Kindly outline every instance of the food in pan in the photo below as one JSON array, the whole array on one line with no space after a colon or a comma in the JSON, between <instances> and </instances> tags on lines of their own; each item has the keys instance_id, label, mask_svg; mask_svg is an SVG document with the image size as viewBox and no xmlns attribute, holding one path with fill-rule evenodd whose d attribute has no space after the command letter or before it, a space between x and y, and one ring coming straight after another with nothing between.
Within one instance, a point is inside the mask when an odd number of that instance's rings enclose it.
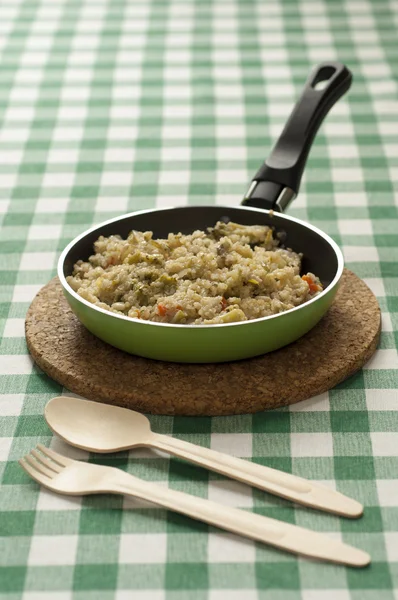
<instances>
[{"instance_id":1,"label":"food in pan","mask_svg":"<svg viewBox=\"0 0 398 600\"><path fill-rule=\"evenodd\" d=\"M94 245L94 254L86 261L79 260L74 266L73 274L66 279L72 289L89 302L108 311L133 318L162 323L197 325L222 324L256 319L280 313L302 304L319 294L323 289L320 280L312 272L300 276L302 255L282 246L278 236L270 227L257 225L246 226L235 223L220 221L205 231L195 231L191 234L169 234L167 239L153 239L152 232L132 231L126 240L117 235L98 238Z\"/></svg>"}]
</instances>

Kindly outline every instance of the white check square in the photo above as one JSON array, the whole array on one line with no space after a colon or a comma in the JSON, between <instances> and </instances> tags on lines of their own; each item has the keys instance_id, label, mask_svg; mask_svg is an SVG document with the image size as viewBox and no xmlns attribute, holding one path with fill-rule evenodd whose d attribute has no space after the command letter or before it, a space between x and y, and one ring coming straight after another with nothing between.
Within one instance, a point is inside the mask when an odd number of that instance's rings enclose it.
<instances>
[{"instance_id":1,"label":"white check square","mask_svg":"<svg viewBox=\"0 0 398 600\"><path fill-rule=\"evenodd\" d=\"M56 253L54 252L27 252L22 255L19 269L22 271L36 271L49 270L53 268L55 263Z\"/></svg>"},{"instance_id":2,"label":"white check square","mask_svg":"<svg viewBox=\"0 0 398 600\"><path fill-rule=\"evenodd\" d=\"M133 180L133 171L106 171L102 173L101 182L101 186L130 186Z\"/></svg>"},{"instance_id":3,"label":"white check square","mask_svg":"<svg viewBox=\"0 0 398 600\"><path fill-rule=\"evenodd\" d=\"M184 146L178 147L162 147L161 152L161 159L162 163L166 162L181 161L190 161L191 157L191 153L192 151L190 147Z\"/></svg>"},{"instance_id":4,"label":"white check square","mask_svg":"<svg viewBox=\"0 0 398 600\"><path fill-rule=\"evenodd\" d=\"M373 454L375 457L384 456L391 456L395 457L398 456L398 432L371 432L370 434L372 445L373 450Z\"/></svg>"},{"instance_id":5,"label":"white check square","mask_svg":"<svg viewBox=\"0 0 398 600\"><path fill-rule=\"evenodd\" d=\"M110 162L129 163L133 163L135 158L136 152L135 148L118 148L110 147L105 150L104 155L104 163Z\"/></svg>"},{"instance_id":6,"label":"white check square","mask_svg":"<svg viewBox=\"0 0 398 600\"><path fill-rule=\"evenodd\" d=\"M371 220L367 219L341 219L338 223L341 234L346 234L353 235L351 234L360 235L370 235L373 233L372 228L372 224Z\"/></svg>"},{"instance_id":7,"label":"white check square","mask_svg":"<svg viewBox=\"0 0 398 600\"><path fill-rule=\"evenodd\" d=\"M124 533L121 537L119 551L119 562L125 564L142 563L161 564L166 562L167 548L167 535L163 533L148 534L150 533L140 534L128 534Z\"/></svg>"},{"instance_id":8,"label":"white check square","mask_svg":"<svg viewBox=\"0 0 398 600\"><path fill-rule=\"evenodd\" d=\"M398 404L398 390L396 389L389 390L385 389L381 390L375 389L365 389L367 409L371 411L381 411L385 410L390 411L396 411Z\"/></svg>"},{"instance_id":9,"label":"white check square","mask_svg":"<svg viewBox=\"0 0 398 600\"><path fill-rule=\"evenodd\" d=\"M343 251L346 262L378 262L379 258L378 253L376 248L369 246L344 246Z\"/></svg>"},{"instance_id":10,"label":"white check square","mask_svg":"<svg viewBox=\"0 0 398 600\"><path fill-rule=\"evenodd\" d=\"M394 532L386 531L384 533L384 537L386 548L388 560L395 564L398 560L398 532Z\"/></svg>"},{"instance_id":11,"label":"white check square","mask_svg":"<svg viewBox=\"0 0 398 600\"><path fill-rule=\"evenodd\" d=\"M221 590L211 589L209 591L208 600L259 600L258 592L253 589L238 589L240 590L225 589Z\"/></svg>"},{"instance_id":12,"label":"white check square","mask_svg":"<svg viewBox=\"0 0 398 600\"><path fill-rule=\"evenodd\" d=\"M363 181L364 177L363 171L359 168L354 167L340 168L335 167L331 169L333 181L337 182L353 182L357 183Z\"/></svg>"},{"instance_id":13,"label":"white check square","mask_svg":"<svg viewBox=\"0 0 398 600\"><path fill-rule=\"evenodd\" d=\"M51 225L31 225L28 234L28 240L57 240L61 237L62 227L61 225L49 224Z\"/></svg>"},{"instance_id":14,"label":"white check square","mask_svg":"<svg viewBox=\"0 0 398 600\"><path fill-rule=\"evenodd\" d=\"M32 372L33 364L33 360L29 354L21 355L16 354L14 355L0 355L0 375L27 375Z\"/></svg>"},{"instance_id":15,"label":"white check square","mask_svg":"<svg viewBox=\"0 0 398 600\"><path fill-rule=\"evenodd\" d=\"M118 212L123 213L127 212L128 201L128 197L98 197L95 208L97 212Z\"/></svg>"},{"instance_id":16,"label":"white check square","mask_svg":"<svg viewBox=\"0 0 398 600\"><path fill-rule=\"evenodd\" d=\"M331 432L312 433L308 432L309 433L291 433L291 453L292 457L329 457L333 456L333 440Z\"/></svg>"},{"instance_id":17,"label":"white check square","mask_svg":"<svg viewBox=\"0 0 398 600\"><path fill-rule=\"evenodd\" d=\"M78 535L34 535L32 539L28 561L29 566L40 566L71 565L75 564L78 539Z\"/></svg>"},{"instance_id":18,"label":"white check square","mask_svg":"<svg viewBox=\"0 0 398 600\"><path fill-rule=\"evenodd\" d=\"M386 312L382 312L382 330L386 332L390 332L394 331L394 328L392 323L391 316L390 314Z\"/></svg>"},{"instance_id":19,"label":"white check square","mask_svg":"<svg viewBox=\"0 0 398 600\"><path fill-rule=\"evenodd\" d=\"M64 496L41 487L40 490L36 508L37 511L60 511L81 510L82 500L82 496Z\"/></svg>"},{"instance_id":20,"label":"white check square","mask_svg":"<svg viewBox=\"0 0 398 600\"><path fill-rule=\"evenodd\" d=\"M215 563L241 563L246 562L250 563L255 562L256 550L254 542L250 540L228 533L217 533L219 532L209 534L208 541L208 560L210 564Z\"/></svg>"},{"instance_id":21,"label":"white check square","mask_svg":"<svg viewBox=\"0 0 398 600\"><path fill-rule=\"evenodd\" d=\"M4 338L17 338L25 336L25 320L21 318L17 318L13 319L7 319L4 330L3 335Z\"/></svg>"},{"instance_id":22,"label":"white check square","mask_svg":"<svg viewBox=\"0 0 398 600\"><path fill-rule=\"evenodd\" d=\"M170 185L174 184L185 185L189 183L191 174L190 171L180 171L166 170L162 170L159 176L158 182L160 186L165 185Z\"/></svg>"},{"instance_id":23,"label":"white check square","mask_svg":"<svg viewBox=\"0 0 398 600\"><path fill-rule=\"evenodd\" d=\"M42 591L38 592L32 591L25 591L23 594L23 600L73 600L73 592L58 592L53 590L51 591Z\"/></svg>"},{"instance_id":24,"label":"white check square","mask_svg":"<svg viewBox=\"0 0 398 600\"><path fill-rule=\"evenodd\" d=\"M46 198L44 197L39 199L36 205L36 213L40 214L43 213L57 213L57 214L66 212L68 206L69 198L66 197L62 198Z\"/></svg>"},{"instance_id":25,"label":"white check square","mask_svg":"<svg viewBox=\"0 0 398 600\"><path fill-rule=\"evenodd\" d=\"M61 142L65 142L80 141L83 136L83 127L69 126L70 127L63 126L59 126L54 129L53 136L53 141Z\"/></svg>"},{"instance_id":26,"label":"white check square","mask_svg":"<svg viewBox=\"0 0 398 600\"><path fill-rule=\"evenodd\" d=\"M363 278L363 280L366 284L376 296L380 296L385 297L386 294L385 291L383 279L379 278ZM362 259L358 258L357 260L359 261Z\"/></svg>"},{"instance_id":27,"label":"white check square","mask_svg":"<svg viewBox=\"0 0 398 600\"><path fill-rule=\"evenodd\" d=\"M212 433L211 438L211 449L223 453L233 456L242 457L252 457L252 433Z\"/></svg>"},{"instance_id":28,"label":"white check square","mask_svg":"<svg viewBox=\"0 0 398 600\"><path fill-rule=\"evenodd\" d=\"M163 590L148 589L144 590L137 590L139 589L133 591L129 590L117 590L115 594L114 600L166 600L166 592Z\"/></svg>"},{"instance_id":29,"label":"white check square","mask_svg":"<svg viewBox=\"0 0 398 600\"><path fill-rule=\"evenodd\" d=\"M312 590L302 590L301 595L301 600L351 600L351 596L348 590L340 589L327 590L317 589Z\"/></svg>"},{"instance_id":30,"label":"white check square","mask_svg":"<svg viewBox=\"0 0 398 600\"><path fill-rule=\"evenodd\" d=\"M398 369L398 356L397 351L394 347L394 349L378 349L372 357L367 363L364 368L367 369Z\"/></svg>"},{"instance_id":31,"label":"white check square","mask_svg":"<svg viewBox=\"0 0 398 600\"><path fill-rule=\"evenodd\" d=\"M21 412L24 400L24 394L0 394L0 417L11 416L18 416Z\"/></svg>"},{"instance_id":32,"label":"white check square","mask_svg":"<svg viewBox=\"0 0 398 600\"><path fill-rule=\"evenodd\" d=\"M376 482L380 506L391 506L398 507L398 478L396 479L390 479L377 480Z\"/></svg>"},{"instance_id":33,"label":"white check square","mask_svg":"<svg viewBox=\"0 0 398 600\"><path fill-rule=\"evenodd\" d=\"M2 462L6 462L8 458L9 454L13 441L14 438L10 437L0 437L0 461Z\"/></svg>"},{"instance_id":34,"label":"white check square","mask_svg":"<svg viewBox=\"0 0 398 600\"><path fill-rule=\"evenodd\" d=\"M250 487L237 481L229 481L210 481L208 487L208 499L228 506L239 507L252 507L253 503L252 496L252 491Z\"/></svg>"}]
</instances>

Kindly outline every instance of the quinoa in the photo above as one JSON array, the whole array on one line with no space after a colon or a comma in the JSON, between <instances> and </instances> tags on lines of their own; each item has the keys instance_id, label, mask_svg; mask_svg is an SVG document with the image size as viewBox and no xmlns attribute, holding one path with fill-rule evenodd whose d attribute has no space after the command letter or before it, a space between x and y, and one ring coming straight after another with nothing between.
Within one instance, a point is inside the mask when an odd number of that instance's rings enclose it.
<instances>
[{"instance_id":1,"label":"quinoa","mask_svg":"<svg viewBox=\"0 0 398 600\"><path fill-rule=\"evenodd\" d=\"M247 226L219 221L215 226L203 231L198 230L189 235L170 233L166 239L153 239L152 232L132 231L125 240L118 235L102 236L94 243L94 254L86 261L79 260L74 266L73 274L66 279L70 287L87 301L110 312L144 320L167 323L199 325L204 324L217 324L251 320L283 312L304 303L322 291L322 283L313 273L300 276L302 255L281 246L278 237L270 227L257 225Z\"/></svg>"}]
</instances>

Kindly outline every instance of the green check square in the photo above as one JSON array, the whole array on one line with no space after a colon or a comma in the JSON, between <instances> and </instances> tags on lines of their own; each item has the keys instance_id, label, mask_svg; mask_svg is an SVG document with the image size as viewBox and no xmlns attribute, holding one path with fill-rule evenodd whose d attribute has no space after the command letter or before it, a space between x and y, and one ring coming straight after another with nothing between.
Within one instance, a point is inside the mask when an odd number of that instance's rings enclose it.
<instances>
[{"instance_id":1,"label":"green check square","mask_svg":"<svg viewBox=\"0 0 398 600\"><path fill-rule=\"evenodd\" d=\"M290 413L283 411L272 411L267 413L263 412L257 413L253 415L252 425L254 433L288 433L290 430Z\"/></svg>"},{"instance_id":2,"label":"green check square","mask_svg":"<svg viewBox=\"0 0 398 600\"><path fill-rule=\"evenodd\" d=\"M272 505L264 506L256 506L253 508L253 512L259 515L286 522L294 524L295 522L295 515L294 510L285 499L277 498L273 500ZM275 504L279 504L279 506L275 506Z\"/></svg>"},{"instance_id":3,"label":"green check square","mask_svg":"<svg viewBox=\"0 0 398 600\"><path fill-rule=\"evenodd\" d=\"M338 565L328 564L304 560L299 563L300 584L302 589L312 589L315 597L317 597L317 590L328 590L332 595L334 590L347 589L346 571L349 569L345 569Z\"/></svg>"},{"instance_id":4,"label":"green check square","mask_svg":"<svg viewBox=\"0 0 398 600\"><path fill-rule=\"evenodd\" d=\"M208 563L208 587L211 589L230 590L253 589L256 585L256 576L255 571L256 565L252 563L245 563Z\"/></svg>"},{"instance_id":5,"label":"green check square","mask_svg":"<svg viewBox=\"0 0 398 600\"><path fill-rule=\"evenodd\" d=\"M365 569L358 570L350 569L347 573L347 581L350 589L375 590L392 589L392 583L390 574L388 564L384 562L373 562Z\"/></svg>"},{"instance_id":6,"label":"green check square","mask_svg":"<svg viewBox=\"0 0 398 600\"><path fill-rule=\"evenodd\" d=\"M76 535L80 533L80 505L77 503L77 511L76 509L75 499L70 498L70 508L53 510L37 510L34 525L34 531L35 535Z\"/></svg>"},{"instance_id":7,"label":"green check square","mask_svg":"<svg viewBox=\"0 0 398 600\"><path fill-rule=\"evenodd\" d=\"M3 225L4 227L13 226L21 227L30 225L32 220L32 213L15 213L9 212L4 218Z\"/></svg>"},{"instance_id":8,"label":"green check square","mask_svg":"<svg viewBox=\"0 0 398 600\"><path fill-rule=\"evenodd\" d=\"M23 591L24 589L26 573L26 566L20 566L4 567L0 566L0 592L10 594L8 593Z\"/></svg>"},{"instance_id":9,"label":"green check square","mask_svg":"<svg viewBox=\"0 0 398 600\"><path fill-rule=\"evenodd\" d=\"M167 532L171 534L178 533L201 533L206 534L209 530L209 525L202 521L198 520L194 520L189 517L179 513L172 511L167 511Z\"/></svg>"},{"instance_id":10,"label":"green check square","mask_svg":"<svg viewBox=\"0 0 398 600\"><path fill-rule=\"evenodd\" d=\"M209 474L208 470L178 459L171 458L169 462L169 470L168 475L170 481L182 481L186 480L201 481L207 482L209 478Z\"/></svg>"},{"instance_id":11,"label":"green check square","mask_svg":"<svg viewBox=\"0 0 398 600\"><path fill-rule=\"evenodd\" d=\"M12 485L3 485L1 489L1 500L2 512L10 511L14 512L23 510L26 511L35 510L37 501L37 495L33 491L27 495L26 490L26 486L13 483Z\"/></svg>"},{"instance_id":12,"label":"green check square","mask_svg":"<svg viewBox=\"0 0 398 600\"><path fill-rule=\"evenodd\" d=\"M38 373L32 373L29 377L27 382L26 391L28 393L51 393L55 396L56 395L60 395L62 391L62 386L44 374Z\"/></svg>"},{"instance_id":13,"label":"green check square","mask_svg":"<svg viewBox=\"0 0 398 600\"><path fill-rule=\"evenodd\" d=\"M51 436L51 431L42 415L24 415L22 414L19 418L17 427L15 433L16 437L34 437Z\"/></svg>"},{"instance_id":14,"label":"green check square","mask_svg":"<svg viewBox=\"0 0 398 600\"><path fill-rule=\"evenodd\" d=\"M25 511L21 510L19 511L8 511L0 513L0 532L1 536L32 536L35 520L35 511L31 510Z\"/></svg>"},{"instance_id":15,"label":"green check square","mask_svg":"<svg viewBox=\"0 0 398 600\"><path fill-rule=\"evenodd\" d=\"M72 589L74 567L67 565L56 566L52 565L45 565L43 566L28 566L25 583L25 589L38 592L48 592L63 591L66 589Z\"/></svg>"},{"instance_id":16,"label":"green check square","mask_svg":"<svg viewBox=\"0 0 398 600\"><path fill-rule=\"evenodd\" d=\"M349 479L360 479L371 480L375 478L375 472L374 461L372 457L352 456L354 457L341 457L335 456L334 461L336 479L340 480Z\"/></svg>"},{"instance_id":17,"label":"green check square","mask_svg":"<svg viewBox=\"0 0 398 600\"><path fill-rule=\"evenodd\" d=\"M1 423L0 434L0 438L5 437L9 437L13 436L18 425L18 416L8 416L2 418ZM0 376L0 393L4 393L6 390L6 385L4 385L4 392L2 391L1 380ZM3 382L6 384L6 381Z\"/></svg>"},{"instance_id":18,"label":"green check square","mask_svg":"<svg viewBox=\"0 0 398 600\"><path fill-rule=\"evenodd\" d=\"M97 590L91 591L85 590L83 591L74 591L73 596L73 600L114 600L115 595L113 590L107 591L101 591Z\"/></svg>"},{"instance_id":19,"label":"green check square","mask_svg":"<svg viewBox=\"0 0 398 600\"><path fill-rule=\"evenodd\" d=\"M118 575L118 564L76 564L73 577L73 590L114 590L116 587Z\"/></svg>"},{"instance_id":20,"label":"green check square","mask_svg":"<svg viewBox=\"0 0 398 600\"><path fill-rule=\"evenodd\" d=\"M80 534L95 534L99 535L104 534L119 534L121 530L121 525L123 513L121 509L122 507L122 499L117 497L116 501L118 506L113 509L98 508L94 509L89 508L85 508L81 511L80 520ZM93 500L87 500L85 502L93 502ZM110 505L108 499L105 500Z\"/></svg>"},{"instance_id":21,"label":"green check square","mask_svg":"<svg viewBox=\"0 0 398 600\"><path fill-rule=\"evenodd\" d=\"M369 421L367 412L353 411L344 411L335 411L331 412L330 417L331 427L334 432L369 432Z\"/></svg>"},{"instance_id":22,"label":"green check square","mask_svg":"<svg viewBox=\"0 0 398 600\"><path fill-rule=\"evenodd\" d=\"M119 548L119 536L110 534L103 535L97 531L92 535L86 534L80 535L78 544L76 562L82 565L90 565L101 564L106 565L118 562ZM80 529L78 533L82 533Z\"/></svg>"},{"instance_id":23,"label":"green check square","mask_svg":"<svg viewBox=\"0 0 398 600\"><path fill-rule=\"evenodd\" d=\"M168 590L193 590L208 589L209 585L209 580L208 567L206 563L196 562L198 563L167 563L165 571L165 588Z\"/></svg>"},{"instance_id":24,"label":"green check square","mask_svg":"<svg viewBox=\"0 0 398 600\"><path fill-rule=\"evenodd\" d=\"M297 563L289 563L289 566L286 570L284 562L280 564L276 563L267 564L265 563L256 563L255 568L256 579L257 587L260 589L281 589L292 590L299 589L300 585L299 571Z\"/></svg>"},{"instance_id":25,"label":"green check square","mask_svg":"<svg viewBox=\"0 0 398 600\"><path fill-rule=\"evenodd\" d=\"M31 542L31 538L18 536L19 537L8 537L6 541L4 537L1 541L4 552L2 559L2 564L6 567L13 567L22 566L26 564L28 560Z\"/></svg>"},{"instance_id":26,"label":"green check square","mask_svg":"<svg viewBox=\"0 0 398 600\"><path fill-rule=\"evenodd\" d=\"M165 587L165 574L166 564L120 564L118 570L117 588L123 590L163 590Z\"/></svg>"},{"instance_id":27,"label":"green check square","mask_svg":"<svg viewBox=\"0 0 398 600\"><path fill-rule=\"evenodd\" d=\"M383 532L383 524L381 510L379 506L367 506L361 519L357 520L346 520L342 521L341 526L341 530L344 532L352 532L354 533L364 531L369 532Z\"/></svg>"}]
</instances>

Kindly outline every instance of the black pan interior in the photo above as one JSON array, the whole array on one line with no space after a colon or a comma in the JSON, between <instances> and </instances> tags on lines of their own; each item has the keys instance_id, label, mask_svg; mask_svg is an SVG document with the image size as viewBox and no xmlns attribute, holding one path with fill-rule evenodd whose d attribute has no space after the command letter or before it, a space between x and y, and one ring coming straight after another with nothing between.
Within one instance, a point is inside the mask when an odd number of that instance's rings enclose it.
<instances>
[{"instance_id":1,"label":"black pan interior","mask_svg":"<svg viewBox=\"0 0 398 600\"><path fill-rule=\"evenodd\" d=\"M106 236L118 234L125 238L133 228L140 231L152 231L155 238L167 237L169 232L189 234L198 229L203 231L208 227L214 226L217 221L226 218L245 225L259 224L273 226L277 232L285 232L285 245L297 252L303 252L302 273L311 272L319 276L325 288L336 275L338 264L337 257L334 250L324 238L304 225L285 219L277 213L272 216L264 212L254 212L241 207L205 206L186 206L177 208L160 210L141 214L135 214L122 220L99 227L77 242L69 251L64 262L64 276L72 274L73 266L79 259L86 260L93 252L93 245L100 235Z\"/></svg>"}]
</instances>

